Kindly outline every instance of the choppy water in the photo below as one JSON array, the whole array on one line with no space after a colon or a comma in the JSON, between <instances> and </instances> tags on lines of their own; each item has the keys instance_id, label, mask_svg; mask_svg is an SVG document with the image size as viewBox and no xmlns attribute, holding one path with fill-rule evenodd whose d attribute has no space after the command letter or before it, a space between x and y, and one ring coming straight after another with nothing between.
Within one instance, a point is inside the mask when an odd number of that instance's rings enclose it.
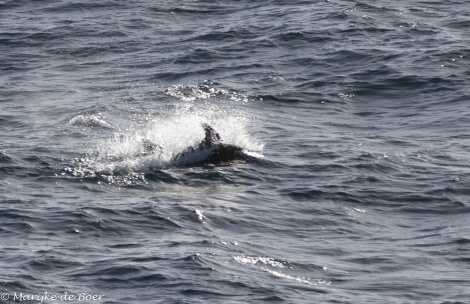
<instances>
[{"instance_id":1,"label":"choppy water","mask_svg":"<svg viewBox=\"0 0 470 304\"><path fill-rule=\"evenodd\" d=\"M267 1L14 1L0 1L0 302L86 303L470 303L470 134L470 37L470 8L467 1ZM201 122L210 123L227 142L264 156L254 160L215 165L174 166L171 157L204 138ZM161 146L157 153L143 154L142 142L148 140Z\"/></svg>"}]
</instances>

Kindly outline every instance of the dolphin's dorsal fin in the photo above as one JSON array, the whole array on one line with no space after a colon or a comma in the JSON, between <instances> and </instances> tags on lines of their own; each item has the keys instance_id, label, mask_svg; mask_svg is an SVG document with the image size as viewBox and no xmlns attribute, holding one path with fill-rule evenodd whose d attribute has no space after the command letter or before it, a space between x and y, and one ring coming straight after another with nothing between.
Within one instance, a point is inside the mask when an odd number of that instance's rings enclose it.
<instances>
[{"instance_id":1,"label":"dolphin's dorsal fin","mask_svg":"<svg viewBox=\"0 0 470 304\"><path fill-rule=\"evenodd\" d=\"M206 123L202 123L202 127L204 128L205 132L205 137L202 143L206 146L209 147L215 144L218 144L222 142L222 140L220 136L210 125Z\"/></svg>"}]
</instances>

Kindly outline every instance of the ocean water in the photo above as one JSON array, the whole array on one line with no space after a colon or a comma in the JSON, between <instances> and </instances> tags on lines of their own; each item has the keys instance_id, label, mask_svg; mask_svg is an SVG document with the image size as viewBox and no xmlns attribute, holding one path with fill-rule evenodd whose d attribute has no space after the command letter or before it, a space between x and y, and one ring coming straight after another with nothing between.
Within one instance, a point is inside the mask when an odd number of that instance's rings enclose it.
<instances>
[{"instance_id":1,"label":"ocean water","mask_svg":"<svg viewBox=\"0 0 470 304\"><path fill-rule=\"evenodd\" d=\"M470 303L470 35L470 7L468 1L355 1L351 0L303 1L136 0L126 1L3 0L0 9L0 303ZM191 163L180 166L173 161L176 155L205 138L201 123L209 123L226 142L256 154L251 160L214 164ZM159 148L146 154L144 142L152 142Z\"/></svg>"}]
</instances>

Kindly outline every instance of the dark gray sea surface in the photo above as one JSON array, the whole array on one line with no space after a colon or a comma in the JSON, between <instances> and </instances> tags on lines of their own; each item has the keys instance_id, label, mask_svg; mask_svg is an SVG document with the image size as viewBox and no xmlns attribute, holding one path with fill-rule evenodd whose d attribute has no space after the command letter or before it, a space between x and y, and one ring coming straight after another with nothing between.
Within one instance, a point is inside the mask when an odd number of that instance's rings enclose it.
<instances>
[{"instance_id":1,"label":"dark gray sea surface","mask_svg":"<svg viewBox=\"0 0 470 304\"><path fill-rule=\"evenodd\" d=\"M470 303L470 8L469 1L267 1L148 1L0 1L0 303L405 303ZM250 154L249 159L208 163L199 144L205 137L203 124L210 125L226 144ZM184 164L177 162L178 156L189 151L190 156Z\"/></svg>"}]
</instances>

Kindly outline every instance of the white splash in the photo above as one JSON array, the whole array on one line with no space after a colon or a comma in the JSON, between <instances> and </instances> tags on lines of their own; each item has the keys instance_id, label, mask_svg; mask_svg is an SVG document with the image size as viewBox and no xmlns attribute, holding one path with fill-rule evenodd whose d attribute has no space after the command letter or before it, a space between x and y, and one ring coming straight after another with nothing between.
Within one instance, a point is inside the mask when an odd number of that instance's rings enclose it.
<instances>
[{"instance_id":1,"label":"white splash","mask_svg":"<svg viewBox=\"0 0 470 304\"><path fill-rule=\"evenodd\" d=\"M232 144L252 153L254 157L261 156L263 145L247 131L250 120L244 115L226 112L216 109L199 108L192 105L180 105L179 107L156 115L140 125L135 125L129 130L116 131L110 138L100 139L92 150L87 152L88 156L81 159L79 166L88 172L94 172L98 174L113 175L121 175L150 172L157 169L163 169L173 166L175 156L192 146L196 146L203 140L205 135L202 123L208 123L218 132L226 144ZM179 160L184 165L199 162L207 158L211 151L204 150ZM146 149L146 143L152 144L152 149Z\"/></svg>"},{"instance_id":2,"label":"white splash","mask_svg":"<svg viewBox=\"0 0 470 304\"><path fill-rule=\"evenodd\" d=\"M105 120L102 116L100 112L99 114L95 115L91 114L81 115L77 115L73 117L69 121L71 125L77 126L92 127L99 127L113 129L113 127L107 122Z\"/></svg>"}]
</instances>

